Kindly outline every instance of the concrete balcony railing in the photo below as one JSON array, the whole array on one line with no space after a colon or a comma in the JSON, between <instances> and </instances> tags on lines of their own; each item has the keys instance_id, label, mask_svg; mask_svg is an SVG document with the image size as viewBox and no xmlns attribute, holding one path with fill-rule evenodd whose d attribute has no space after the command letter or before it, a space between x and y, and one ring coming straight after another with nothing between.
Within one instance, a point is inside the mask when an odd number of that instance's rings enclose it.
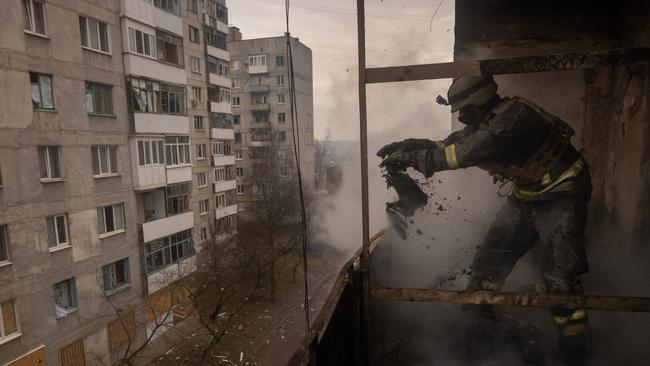
<instances>
[{"instance_id":1,"label":"concrete balcony railing","mask_svg":"<svg viewBox=\"0 0 650 366\"><path fill-rule=\"evenodd\" d=\"M220 102L210 101L210 112L217 113L232 114L232 108L230 103L226 102Z\"/></svg>"},{"instance_id":2,"label":"concrete balcony railing","mask_svg":"<svg viewBox=\"0 0 650 366\"><path fill-rule=\"evenodd\" d=\"M230 61L230 54L228 51L209 45L207 45L207 49L208 55L215 57L224 61Z\"/></svg>"},{"instance_id":3,"label":"concrete balcony railing","mask_svg":"<svg viewBox=\"0 0 650 366\"><path fill-rule=\"evenodd\" d=\"M237 206L236 204L234 205L228 206L215 209L215 215L216 219L220 219L237 213Z\"/></svg>"},{"instance_id":4,"label":"concrete balcony railing","mask_svg":"<svg viewBox=\"0 0 650 366\"><path fill-rule=\"evenodd\" d=\"M162 218L156 219L142 224L143 239L144 243L168 236L181 231L189 229L194 227L194 214L192 210L184 213Z\"/></svg>"},{"instance_id":5,"label":"concrete balcony railing","mask_svg":"<svg viewBox=\"0 0 650 366\"><path fill-rule=\"evenodd\" d=\"M236 189L237 181L235 180L230 180L228 181L214 182L213 185L213 193L218 193L232 190Z\"/></svg>"},{"instance_id":6,"label":"concrete balcony railing","mask_svg":"<svg viewBox=\"0 0 650 366\"><path fill-rule=\"evenodd\" d=\"M254 112L263 111L269 111L270 109L270 104L268 103L257 103L255 104L251 104L250 106L250 110Z\"/></svg>"},{"instance_id":7,"label":"concrete balcony railing","mask_svg":"<svg viewBox=\"0 0 650 366\"><path fill-rule=\"evenodd\" d=\"M248 73L251 74L255 74L268 73L268 66L266 65L258 65L256 66L249 66L248 69Z\"/></svg>"},{"instance_id":8,"label":"concrete balcony railing","mask_svg":"<svg viewBox=\"0 0 650 366\"><path fill-rule=\"evenodd\" d=\"M231 80L227 77L213 73L209 73L209 81L211 85L215 85L227 88L231 88L232 84Z\"/></svg>"},{"instance_id":9,"label":"concrete balcony railing","mask_svg":"<svg viewBox=\"0 0 650 366\"><path fill-rule=\"evenodd\" d=\"M234 140L234 130L232 129L216 128L211 128L210 133L210 137L213 139Z\"/></svg>"},{"instance_id":10,"label":"concrete balcony railing","mask_svg":"<svg viewBox=\"0 0 650 366\"><path fill-rule=\"evenodd\" d=\"M151 294L188 275L196 271L197 269L197 255L193 255L181 260L147 276L147 289L148 294Z\"/></svg>"},{"instance_id":11,"label":"concrete balcony railing","mask_svg":"<svg viewBox=\"0 0 650 366\"><path fill-rule=\"evenodd\" d=\"M134 124L134 129L136 133L147 134L180 134L185 135L189 134L189 120L187 116L150 113L133 112Z\"/></svg>"},{"instance_id":12,"label":"concrete balcony railing","mask_svg":"<svg viewBox=\"0 0 650 366\"><path fill-rule=\"evenodd\" d=\"M260 147L269 146L271 145L271 141L269 140L255 140L257 141L252 141L248 144L252 147Z\"/></svg>"},{"instance_id":13,"label":"concrete balcony railing","mask_svg":"<svg viewBox=\"0 0 650 366\"><path fill-rule=\"evenodd\" d=\"M222 166L235 165L235 156L233 155L214 155L212 156L213 160L213 166L216 167Z\"/></svg>"},{"instance_id":14,"label":"concrete balcony railing","mask_svg":"<svg viewBox=\"0 0 650 366\"><path fill-rule=\"evenodd\" d=\"M229 26L225 23L219 20L217 20L216 23L216 27L218 31L227 34L229 34Z\"/></svg>"},{"instance_id":15,"label":"concrete balcony railing","mask_svg":"<svg viewBox=\"0 0 650 366\"><path fill-rule=\"evenodd\" d=\"M146 77L153 79L176 84L187 84L187 76L184 68L171 65L160 62L153 58L129 53L125 53L124 58L125 74L130 75L134 75Z\"/></svg>"},{"instance_id":16,"label":"concrete balcony railing","mask_svg":"<svg viewBox=\"0 0 650 366\"><path fill-rule=\"evenodd\" d=\"M192 181L192 164L184 164L186 165L181 165L167 166L166 169L167 180L167 184L172 184Z\"/></svg>"},{"instance_id":17,"label":"concrete balcony railing","mask_svg":"<svg viewBox=\"0 0 650 366\"><path fill-rule=\"evenodd\" d=\"M183 23L181 17L167 12L154 6L149 0L149 2L141 0L122 0L121 3L124 14L127 17L156 28L160 28L178 35L183 36Z\"/></svg>"},{"instance_id":18,"label":"concrete balcony railing","mask_svg":"<svg viewBox=\"0 0 650 366\"><path fill-rule=\"evenodd\" d=\"M258 93L269 92L270 90L270 86L268 85L248 85L247 90L248 92L253 93Z\"/></svg>"}]
</instances>

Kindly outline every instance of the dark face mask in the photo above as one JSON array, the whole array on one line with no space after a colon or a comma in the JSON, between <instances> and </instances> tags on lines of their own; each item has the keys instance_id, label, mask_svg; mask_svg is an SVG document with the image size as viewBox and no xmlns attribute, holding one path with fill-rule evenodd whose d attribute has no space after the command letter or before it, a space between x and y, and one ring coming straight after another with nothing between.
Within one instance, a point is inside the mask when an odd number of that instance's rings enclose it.
<instances>
[{"instance_id":1,"label":"dark face mask","mask_svg":"<svg viewBox=\"0 0 650 366\"><path fill-rule=\"evenodd\" d=\"M458 120L462 123L468 125L473 125L479 122L484 114L482 108L475 106L468 106L461 109L459 115Z\"/></svg>"}]
</instances>

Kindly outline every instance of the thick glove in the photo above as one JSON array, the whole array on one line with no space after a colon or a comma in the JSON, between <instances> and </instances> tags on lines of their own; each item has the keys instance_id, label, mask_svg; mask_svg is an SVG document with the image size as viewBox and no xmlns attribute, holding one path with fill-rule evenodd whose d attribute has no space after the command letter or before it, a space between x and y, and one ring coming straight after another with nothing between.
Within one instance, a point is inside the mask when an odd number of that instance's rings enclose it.
<instances>
[{"instance_id":1,"label":"thick glove","mask_svg":"<svg viewBox=\"0 0 650 366\"><path fill-rule=\"evenodd\" d=\"M389 155L398 151L409 152L417 150L434 149L438 148L442 144L440 142L436 142L426 139L418 139L410 138L402 141L394 142L384 146L377 152L377 156L384 158Z\"/></svg>"}]
</instances>

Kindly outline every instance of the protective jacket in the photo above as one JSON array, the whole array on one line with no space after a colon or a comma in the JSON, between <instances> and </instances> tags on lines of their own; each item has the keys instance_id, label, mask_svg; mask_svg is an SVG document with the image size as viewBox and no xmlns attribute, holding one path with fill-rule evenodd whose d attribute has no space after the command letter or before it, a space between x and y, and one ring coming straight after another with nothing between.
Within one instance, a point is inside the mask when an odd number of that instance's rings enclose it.
<instances>
[{"instance_id":1,"label":"protective jacket","mask_svg":"<svg viewBox=\"0 0 650 366\"><path fill-rule=\"evenodd\" d=\"M463 129L453 133L444 140L437 143L438 148L422 150L417 154L418 166L423 167L425 175L430 176L437 171L477 166L489 172L497 180L512 181L515 186L512 194L521 199L546 199L556 193L573 191L582 184L581 173L586 170L584 161L569 141L573 131L570 126L559 118L549 114L539 107L521 98L504 98L488 115L480 124L467 126Z\"/></svg>"}]
</instances>

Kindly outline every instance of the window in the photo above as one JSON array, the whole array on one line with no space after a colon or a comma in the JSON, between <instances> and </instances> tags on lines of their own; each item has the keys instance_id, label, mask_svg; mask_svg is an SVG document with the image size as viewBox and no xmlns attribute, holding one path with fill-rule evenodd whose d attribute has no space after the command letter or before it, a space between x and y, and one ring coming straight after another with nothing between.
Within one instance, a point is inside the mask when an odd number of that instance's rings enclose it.
<instances>
[{"instance_id":1,"label":"window","mask_svg":"<svg viewBox=\"0 0 650 366\"><path fill-rule=\"evenodd\" d=\"M0 264L7 263L9 262L9 247L8 234L7 225L0 225Z\"/></svg>"},{"instance_id":2,"label":"window","mask_svg":"<svg viewBox=\"0 0 650 366\"><path fill-rule=\"evenodd\" d=\"M240 62L237 60L232 60L230 64L231 65L230 69L233 71L239 71L240 66Z\"/></svg>"},{"instance_id":3,"label":"window","mask_svg":"<svg viewBox=\"0 0 650 366\"><path fill-rule=\"evenodd\" d=\"M118 204L110 205L102 207L97 208L98 226L98 231L100 235L120 232L125 229L124 217L123 208L123 202Z\"/></svg>"},{"instance_id":4,"label":"window","mask_svg":"<svg viewBox=\"0 0 650 366\"><path fill-rule=\"evenodd\" d=\"M127 79L127 82L130 87L129 92L131 96L130 100L130 109L134 112L147 112L160 113L160 87L159 82L141 79Z\"/></svg>"},{"instance_id":5,"label":"window","mask_svg":"<svg viewBox=\"0 0 650 366\"><path fill-rule=\"evenodd\" d=\"M284 75L280 75L276 76L276 81L277 85L284 85Z\"/></svg>"},{"instance_id":6,"label":"window","mask_svg":"<svg viewBox=\"0 0 650 366\"><path fill-rule=\"evenodd\" d=\"M288 169L285 165L281 165L279 168L279 173L281 177L287 177L288 175Z\"/></svg>"},{"instance_id":7,"label":"window","mask_svg":"<svg viewBox=\"0 0 650 366\"><path fill-rule=\"evenodd\" d=\"M19 331L18 318L16 312L16 305L15 300L9 300L1 303L0 306L0 341L7 338L11 336L20 335Z\"/></svg>"},{"instance_id":8,"label":"window","mask_svg":"<svg viewBox=\"0 0 650 366\"><path fill-rule=\"evenodd\" d=\"M105 23L93 18L81 16L79 18L79 23L81 39L81 43L83 47L98 51L109 53L110 51L109 44L108 25Z\"/></svg>"},{"instance_id":9,"label":"window","mask_svg":"<svg viewBox=\"0 0 650 366\"><path fill-rule=\"evenodd\" d=\"M202 130L204 129L203 120L203 116L193 116L194 124L194 129L197 130Z\"/></svg>"},{"instance_id":10,"label":"window","mask_svg":"<svg viewBox=\"0 0 650 366\"><path fill-rule=\"evenodd\" d=\"M189 39L191 43L199 44L199 29L190 25L188 25L189 31Z\"/></svg>"},{"instance_id":11,"label":"window","mask_svg":"<svg viewBox=\"0 0 650 366\"><path fill-rule=\"evenodd\" d=\"M199 201L199 213L202 214L207 214L209 210L209 199L207 199Z\"/></svg>"},{"instance_id":12,"label":"window","mask_svg":"<svg viewBox=\"0 0 650 366\"><path fill-rule=\"evenodd\" d=\"M248 56L249 66L255 67L258 66L266 66L266 55L257 55L255 56Z\"/></svg>"},{"instance_id":13,"label":"window","mask_svg":"<svg viewBox=\"0 0 650 366\"><path fill-rule=\"evenodd\" d=\"M118 173L117 149L117 145L100 145L91 147L93 171L94 177L103 176L114 175Z\"/></svg>"},{"instance_id":14,"label":"window","mask_svg":"<svg viewBox=\"0 0 650 366\"><path fill-rule=\"evenodd\" d=\"M276 65L279 66L285 65L284 64L284 57L282 56L276 56Z\"/></svg>"},{"instance_id":15,"label":"window","mask_svg":"<svg viewBox=\"0 0 650 366\"><path fill-rule=\"evenodd\" d=\"M193 99L199 101L201 101L201 88L199 87L193 87L193 86L191 87Z\"/></svg>"},{"instance_id":16,"label":"window","mask_svg":"<svg viewBox=\"0 0 650 366\"><path fill-rule=\"evenodd\" d=\"M137 140L138 150L138 160L140 166L153 165L164 164L164 157L163 140Z\"/></svg>"},{"instance_id":17,"label":"window","mask_svg":"<svg viewBox=\"0 0 650 366\"><path fill-rule=\"evenodd\" d=\"M242 177L244 176L244 172L243 168L239 167L237 168L236 169L236 177Z\"/></svg>"},{"instance_id":18,"label":"window","mask_svg":"<svg viewBox=\"0 0 650 366\"><path fill-rule=\"evenodd\" d=\"M191 66L191 71L196 73L200 73L200 60L198 57L190 56Z\"/></svg>"},{"instance_id":19,"label":"window","mask_svg":"<svg viewBox=\"0 0 650 366\"><path fill-rule=\"evenodd\" d=\"M232 79L232 85L233 89L240 89L241 87L241 80L239 79Z\"/></svg>"},{"instance_id":20,"label":"window","mask_svg":"<svg viewBox=\"0 0 650 366\"><path fill-rule=\"evenodd\" d=\"M166 12L173 14L179 17L181 13L179 0L153 0L153 2L154 6ZM147 1L147 2L151 3L151 0Z\"/></svg>"},{"instance_id":21,"label":"window","mask_svg":"<svg viewBox=\"0 0 650 366\"><path fill-rule=\"evenodd\" d=\"M202 226L200 230L200 239L204 241L208 239L208 228L206 226Z\"/></svg>"},{"instance_id":22,"label":"window","mask_svg":"<svg viewBox=\"0 0 650 366\"><path fill-rule=\"evenodd\" d=\"M215 197L215 208L221 208L226 206L226 198L225 193L220 193L222 194L217 194Z\"/></svg>"},{"instance_id":23,"label":"window","mask_svg":"<svg viewBox=\"0 0 650 366\"><path fill-rule=\"evenodd\" d=\"M34 109L54 109L53 93L52 80L52 76L50 75L41 74L30 72L30 77L32 101Z\"/></svg>"},{"instance_id":24,"label":"window","mask_svg":"<svg viewBox=\"0 0 650 366\"><path fill-rule=\"evenodd\" d=\"M172 85L168 84L160 84L160 97L161 113L168 114L185 115L185 87Z\"/></svg>"},{"instance_id":25,"label":"window","mask_svg":"<svg viewBox=\"0 0 650 366\"><path fill-rule=\"evenodd\" d=\"M232 116L233 120L233 124L238 125L241 123L241 117L238 115L234 115Z\"/></svg>"},{"instance_id":26,"label":"window","mask_svg":"<svg viewBox=\"0 0 650 366\"><path fill-rule=\"evenodd\" d=\"M239 185L238 183L236 190L236 191L238 195L242 195L245 194L245 189L243 185Z\"/></svg>"},{"instance_id":27,"label":"window","mask_svg":"<svg viewBox=\"0 0 650 366\"><path fill-rule=\"evenodd\" d=\"M225 145L223 140L218 140L212 143L212 155L218 155L220 156L225 154L225 149L224 147Z\"/></svg>"},{"instance_id":28,"label":"window","mask_svg":"<svg viewBox=\"0 0 650 366\"><path fill-rule=\"evenodd\" d=\"M278 140L282 142L286 141L286 131L280 131L278 135Z\"/></svg>"},{"instance_id":29,"label":"window","mask_svg":"<svg viewBox=\"0 0 650 366\"><path fill-rule=\"evenodd\" d=\"M236 150L235 153L235 159L238 160L243 160L243 154L241 150Z\"/></svg>"},{"instance_id":30,"label":"window","mask_svg":"<svg viewBox=\"0 0 650 366\"><path fill-rule=\"evenodd\" d=\"M33 0L22 0L22 6L24 21L24 31L30 32L42 35L46 35L45 26L45 20L44 5L41 1Z\"/></svg>"},{"instance_id":31,"label":"window","mask_svg":"<svg viewBox=\"0 0 650 366\"><path fill-rule=\"evenodd\" d=\"M134 311L129 312L106 324L107 336L109 345L109 349L111 352L121 345L134 338L136 334L136 324Z\"/></svg>"},{"instance_id":32,"label":"window","mask_svg":"<svg viewBox=\"0 0 650 366\"><path fill-rule=\"evenodd\" d=\"M263 123L270 122L269 117L269 112L267 111L263 111L265 112L253 112L253 116L256 123Z\"/></svg>"},{"instance_id":33,"label":"window","mask_svg":"<svg viewBox=\"0 0 650 366\"><path fill-rule=\"evenodd\" d=\"M53 287L56 319L60 319L67 316L77 310L77 301L75 281L74 277L57 283Z\"/></svg>"},{"instance_id":34,"label":"window","mask_svg":"<svg viewBox=\"0 0 650 366\"><path fill-rule=\"evenodd\" d=\"M94 114L113 115L113 109L112 86L108 85L90 82L86 82L85 85L86 101L86 105L88 113Z\"/></svg>"},{"instance_id":35,"label":"window","mask_svg":"<svg viewBox=\"0 0 650 366\"><path fill-rule=\"evenodd\" d=\"M208 70L209 72L215 74L223 76L228 78L229 74L230 64L227 62L214 57L207 55Z\"/></svg>"},{"instance_id":36,"label":"window","mask_svg":"<svg viewBox=\"0 0 650 366\"><path fill-rule=\"evenodd\" d=\"M59 349L59 366L81 366L85 365L84 339L81 338Z\"/></svg>"},{"instance_id":37,"label":"window","mask_svg":"<svg viewBox=\"0 0 650 366\"><path fill-rule=\"evenodd\" d=\"M277 118L278 116L278 121L279 123L283 123L286 122L286 117L285 113L278 113Z\"/></svg>"},{"instance_id":38,"label":"window","mask_svg":"<svg viewBox=\"0 0 650 366\"><path fill-rule=\"evenodd\" d=\"M236 96L238 97L232 97L232 105L235 106L240 106L240 97Z\"/></svg>"},{"instance_id":39,"label":"window","mask_svg":"<svg viewBox=\"0 0 650 366\"><path fill-rule=\"evenodd\" d=\"M179 262L183 259L187 258L193 255L195 251L192 242L192 230L188 229L160 239L150 242L144 244L145 260L146 271L148 275L171 264Z\"/></svg>"},{"instance_id":40,"label":"window","mask_svg":"<svg viewBox=\"0 0 650 366\"><path fill-rule=\"evenodd\" d=\"M183 51L182 38L176 36L170 33L164 32L160 30L156 30L157 48L157 55L159 60L164 62L173 64L179 66L183 66Z\"/></svg>"},{"instance_id":41,"label":"window","mask_svg":"<svg viewBox=\"0 0 650 366\"><path fill-rule=\"evenodd\" d=\"M129 45L130 51L138 54L147 56L152 57L156 57L155 46L156 48L156 39L154 34L150 34L143 31L128 27Z\"/></svg>"},{"instance_id":42,"label":"window","mask_svg":"<svg viewBox=\"0 0 650 366\"><path fill-rule=\"evenodd\" d=\"M189 136L165 136L165 142L167 165L170 166L175 165L190 164Z\"/></svg>"},{"instance_id":43,"label":"window","mask_svg":"<svg viewBox=\"0 0 650 366\"><path fill-rule=\"evenodd\" d=\"M284 104L285 102L285 94L278 94L278 104Z\"/></svg>"},{"instance_id":44,"label":"window","mask_svg":"<svg viewBox=\"0 0 650 366\"><path fill-rule=\"evenodd\" d=\"M236 132L235 134L234 132L234 139L235 143L241 143L242 137L241 139L241 134L240 132Z\"/></svg>"},{"instance_id":45,"label":"window","mask_svg":"<svg viewBox=\"0 0 650 366\"><path fill-rule=\"evenodd\" d=\"M204 144L198 144L196 145L197 155L197 160L201 160L206 158L206 145Z\"/></svg>"},{"instance_id":46,"label":"window","mask_svg":"<svg viewBox=\"0 0 650 366\"><path fill-rule=\"evenodd\" d=\"M51 250L52 249L63 246L68 246L68 238L69 234L67 218L67 214L61 214L52 216L46 218L46 222L48 238L48 244Z\"/></svg>"},{"instance_id":47,"label":"window","mask_svg":"<svg viewBox=\"0 0 650 366\"><path fill-rule=\"evenodd\" d=\"M3 185L2 180L2 176L1 167L0 170L0 189L1 189Z\"/></svg>"},{"instance_id":48,"label":"window","mask_svg":"<svg viewBox=\"0 0 650 366\"><path fill-rule=\"evenodd\" d=\"M167 186L166 189L167 215L174 215L189 211L190 209L191 182L186 183L176 184Z\"/></svg>"},{"instance_id":49,"label":"window","mask_svg":"<svg viewBox=\"0 0 650 366\"><path fill-rule=\"evenodd\" d=\"M209 46L221 49L226 50L226 35L213 29L209 28L204 28L204 35L206 44ZM212 27L215 28L217 27Z\"/></svg>"},{"instance_id":50,"label":"window","mask_svg":"<svg viewBox=\"0 0 650 366\"><path fill-rule=\"evenodd\" d=\"M197 9L198 9L197 5L197 1L199 0L188 0L187 3L187 10L192 12L197 13Z\"/></svg>"},{"instance_id":51,"label":"window","mask_svg":"<svg viewBox=\"0 0 650 366\"><path fill-rule=\"evenodd\" d=\"M128 257L124 259L111 263L102 267L103 281L103 288L105 292L113 291L129 286L130 282L129 263Z\"/></svg>"},{"instance_id":52,"label":"window","mask_svg":"<svg viewBox=\"0 0 650 366\"><path fill-rule=\"evenodd\" d=\"M216 168L214 171L215 184L217 182L221 182L226 180L226 172L225 168L221 167L223 168Z\"/></svg>"},{"instance_id":53,"label":"window","mask_svg":"<svg viewBox=\"0 0 650 366\"><path fill-rule=\"evenodd\" d=\"M205 172L200 172L202 173L197 173L197 185L199 188L208 186L207 185L207 177Z\"/></svg>"},{"instance_id":54,"label":"window","mask_svg":"<svg viewBox=\"0 0 650 366\"><path fill-rule=\"evenodd\" d=\"M60 146L39 146L38 149L39 162L41 178L46 180L49 179L61 179L62 177L60 163Z\"/></svg>"}]
</instances>

